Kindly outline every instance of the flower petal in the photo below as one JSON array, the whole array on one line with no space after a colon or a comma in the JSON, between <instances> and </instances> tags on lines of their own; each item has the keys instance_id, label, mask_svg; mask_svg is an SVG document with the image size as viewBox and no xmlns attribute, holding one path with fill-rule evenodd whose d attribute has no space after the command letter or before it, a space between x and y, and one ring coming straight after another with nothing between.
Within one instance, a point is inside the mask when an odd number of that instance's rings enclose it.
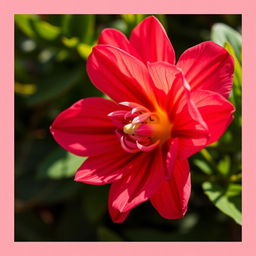
<instances>
[{"instance_id":1,"label":"flower petal","mask_svg":"<svg viewBox=\"0 0 256 256\"><path fill-rule=\"evenodd\" d=\"M129 41L123 33L115 29L111 29L107 28L103 30L100 35L98 41L99 44L108 44L121 49L129 53L130 53L130 43Z\"/></svg>"},{"instance_id":2,"label":"flower petal","mask_svg":"<svg viewBox=\"0 0 256 256\"><path fill-rule=\"evenodd\" d=\"M190 87L183 75L181 71L176 67L168 63L160 62L150 63L149 62L148 67L150 74L155 86L155 90L156 98L159 104L169 113L169 117L170 121L173 125L172 132L172 137L184 137L190 139L198 139L206 145L209 135L207 126L202 117L200 113L191 99Z\"/></svg>"},{"instance_id":3,"label":"flower petal","mask_svg":"<svg viewBox=\"0 0 256 256\"><path fill-rule=\"evenodd\" d=\"M145 64L149 61L149 62L164 61L174 64L175 62L175 53L171 43L168 37L164 28L157 18L150 16L145 19L134 28L131 34L130 38L130 42L140 56L142 60L143 60Z\"/></svg>"},{"instance_id":4,"label":"flower petal","mask_svg":"<svg viewBox=\"0 0 256 256\"><path fill-rule=\"evenodd\" d=\"M232 121L233 119L234 106L229 102L225 98L219 94L211 91L201 90L196 90L191 94L191 98L196 106L208 128L209 134L209 139L207 140L204 138L185 138L179 137L179 143L178 158L183 159L187 158L199 151L206 146L218 140L222 135Z\"/></svg>"},{"instance_id":5,"label":"flower petal","mask_svg":"<svg viewBox=\"0 0 256 256\"><path fill-rule=\"evenodd\" d=\"M149 152L139 153L137 155L127 166L132 171L127 174L123 179L112 184L109 195L110 206L114 208L120 212L125 212L129 211L136 206L141 203L149 199L155 192L164 178L165 170L163 157L161 148Z\"/></svg>"},{"instance_id":6,"label":"flower petal","mask_svg":"<svg viewBox=\"0 0 256 256\"><path fill-rule=\"evenodd\" d=\"M178 61L177 66L181 68L183 71L186 79L190 85L192 90L202 89L206 90L210 90L219 93L227 98L231 92L234 68L234 63L233 59L229 53L222 47L214 43L215 42L204 42L188 49L181 56Z\"/></svg>"},{"instance_id":7,"label":"flower petal","mask_svg":"<svg viewBox=\"0 0 256 256\"><path fill-rule=\"evenodd\" d=\"M127 216L129 215L130 211L122 212L121 212L117 209L112 206L112 203L109 199L108 201L108 205L109 213L111 217L113 222L117 223L121 223L126 220Z\"/></svg>"},{"instance_id":8,"label":"flower petal","mask_svg":"<svg viewBox=\"0 0 256 256\"><path fill-rule=\"evenodd\" d=\"M163 107L165 109L173 109L173 106L179 98L182 92L184 91L183 86L183 81L184 80L180 79L181 74L181 70L180 70L174 65L164 62L155 62L153 63L147 63L148 68L149 72L154 84L154 88L155 96L157 100L159 105ZM168 105L168 100L170 99L171 97L171 101L169 103L172 103L172 105Z\"/></svg>"},{"instance_id":9,"label":"flower petal","mask_svg":"<svg viewBox=\"0 0 256 256\"><path fill-rule=\"evenodd\" d=\"M123 151L115 134L115 130L116 128L107 114L121 108L120 106L111 101L100 98L86 98L88 99L83 99L77 102L57 116L50 129L53 136L58 143L65 149L70 152L80 156L87 156L96 155L108 152L119 150Z\"/></svg>"},{"instance_id":10,"label":"flower petal","mask_svg":"<svg viewBox=\"0 0 256 256\"><path fill-rule=\"evenodd\" d=\"M166 160L166 179L169 179L171 177L173 170L175 166L177 156L178 146L178 139L176 138L174 139L169 140L167 144L167 148L166 153L167 151Z\"/></svg>"},{"instance_id":11,"label":"flower petal","mask_svg":"<svg viewBox=\"0 0 256 256\"><path fill-rule=\"evenodd\" d=\"M105 154L89 157L81 166L77 171L75 177L75 181L77 181L89 184L99 185L103 185L109 183L114 182L122 178L125 173L130 170L127 167L127 166L134 156L133 154L130 154L124 151L119 150L109 154Z\"/></svg>"},{"instance_id":12,"label":"flower petal","mask_svg":"<svg viewBox=\"0 0 256 256\"><path fill-rule=\"evenodd\" d=\"M135 102L147 107L151 107L152 89L152 83L146 67L143 63L123 50L107 45L99 45L94 47L92 52L87 61L87 72L93 84L100 90L117 102L128 101Z\"/></svg>"},{"instance_id":13,"label":"flower petal","mask_svg":"<svg viewBox=\"0 0 256 256\"><path fill-rule=\"evenodd\" d=\"M192 99L199 111L207 125L209 130L210 138L207 144L210 144L218 140L222 135L234 118L233 114L235 110L234 106L222 96L218 94L211 91L197 90L192 95Z\"/></svg>"},{"instance_id":14,"label":"flower petal","mask_svg":"<svg viewBox=\"0 0 256 256\"><path fill-rule=\"evenodd\" d=\"M168 181L164 181L161 186L154 195L150 199L151 203L161 216L168 219L177 219L183 217L187 210L187 205L189 200L191 188L191 183L190 176L189 165L187 160L176 160L174 169L171 177Z\"/></svg>"}]
</instances>

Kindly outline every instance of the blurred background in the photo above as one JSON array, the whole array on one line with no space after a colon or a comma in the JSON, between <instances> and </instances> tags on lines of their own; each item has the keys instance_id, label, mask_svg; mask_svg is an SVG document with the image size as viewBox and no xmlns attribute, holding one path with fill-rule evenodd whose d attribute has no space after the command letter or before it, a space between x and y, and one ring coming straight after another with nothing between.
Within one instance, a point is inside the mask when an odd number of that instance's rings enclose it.
<instances>
[{"instance_id":1,"label":"blurred background","mask_svg":"<svg viewBox=\"0 0 256 256\"><path fill-rule=\"evenodd\" d=\"M235 61L235 70L233 90L230 99L236 107L235 119L221 140L198 153L189 159L192 176L192 193L187 213L182 220L168 220L161 218L148 201L135 208L124 223L118 224L112 223L107 210L107 199L109 186L95 186L74 182L73 177L76 170L85 159L66 152L55 142L49 131L49 127L57 115L79 99L94 96L106 97L92 85L85 71L86 60L102 29L106 27L112 27L120 30L128 36L135 25L148 15L67 15L15 15L15 215L15 241L241 241L241 15L156 15L166 29L176 52L177 59L184 50L205 40L211 40L225 47L232 55Z\"/></svg>"}]
</instances>

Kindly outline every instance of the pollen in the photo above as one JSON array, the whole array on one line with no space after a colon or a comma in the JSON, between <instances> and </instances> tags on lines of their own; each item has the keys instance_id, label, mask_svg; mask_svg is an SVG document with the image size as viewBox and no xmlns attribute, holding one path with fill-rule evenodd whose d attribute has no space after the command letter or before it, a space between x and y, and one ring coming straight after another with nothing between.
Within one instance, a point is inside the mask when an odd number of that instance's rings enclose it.
<instances>
[{"instance_id":1,"label":"pollen","mask_svg":"<svg viewBox=\"0 0 256 256\"><path fill-rule=\"evenodd\" d=\"M125 102L126 103L119 103L130 107L132 109L129 111L116 111L109 114L113 121L117 125L118 129L116 131L117 135L120 139L121 144L123 148L127 151L131 153L135 153L141 151L150 151L154 149L159 146L163 145L171 136L172 125L170 121L166 112L157 106L153 112L142 106L135 103Z\"/></svg>"},{"instance_id":2,"label":"pollen","mask_svg":"<svg viewBox=\"0 0 256 256\"><path fill-rule=\"evenodd\" d=\"M137 124L134 124L130 123L126 125L125 125L123 129L123 131L125 134L129 134L131 135L135 133L136 129L141 125Z\"/></svg>"}]
</instances>

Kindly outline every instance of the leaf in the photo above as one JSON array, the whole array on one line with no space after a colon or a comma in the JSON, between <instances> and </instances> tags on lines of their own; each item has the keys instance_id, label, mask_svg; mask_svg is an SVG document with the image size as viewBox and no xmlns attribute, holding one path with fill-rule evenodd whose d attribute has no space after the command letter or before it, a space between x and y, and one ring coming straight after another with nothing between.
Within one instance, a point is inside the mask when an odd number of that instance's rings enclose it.
<instances>
[{"instance_id":1,"label":"leaf","mask_svg":"<svg viewBox=\"0 0 256 256\"><path fill-rule=\"evenodd\" d=\"M78 53L79 53L82 58L87 59L90 54L92 50L93 46L88 45L86 44L80 43L77 48Z\"/></svg>"},{"instance_id":2,"label":"leaf","mask_svg":"<svg viewBox=\"0 0 256 256\"><path fill-rule=\"evenodd\" d=\"M17 25L23 32L25 34L29 37L33 37L32 38L36 37L34 30L31 25L31 22L34 21L38 21L39 19L40 18L36 15L24 14L16 14L15 17L15 22Z\"/></svg>"},{"instance_id":3,"label":"leaf","mask_svg":"<svg viewBox=\"0 0 256 256\"><path fill-rule=\"evenodd\" d=\"M79 41L79 39L75 37L70 38L64 37L63 36L62 41L65 46L69 48L73 48L76 47Z\"/></svg>"},{"instance_id":4,"label":"leaf","mask_svg":"<svg viewBox=\"0 0 256 256\"><path fill-rule=\"evenodd\" d=\"M25 34L29 37L34 38L48 40L55 40L60 34L60 30L58 27L54 26L49 23L45 21L42 21L39 16L35 15L23 14L17 14L19 15L15 15L15 21L18 26L23 32Z\"/></svg>"},{"instance_id":5,"label":"leaf","mask_svg":"<svg viewBox=\"0 0 256 256\"><path fill-rule=\"evenodd\" d=\"M226 41L230 43L232 46L234 50L237 57L240 58L241 53L241 49L242 39L240 33L239 33L235 30L227 25L222 23L217 23L213 25L211 32L211 40L220 45L223 46Z\"/></svg>"},{"instance_id":6,"label":"leaf","mask_svg":"<svg viewBox=\"0 0 256 256\"><path fill-rule=\"evenodd\" d=\"M52 73L40 80L38 78L38 82L37 87L38 89L36 93L31 96L28 100L28 104L31 106L45 102L53 99L59 96L66 91L76 84L78 81L82 79L82 70L79 69L75 70L69 70L65 68L59 68L58 70L54 70L54 72Z\"/></svg>"},{"instance_id":7,"label":"leaf","mask_svg":"<svg viewBox=\"0 0 256 256\"><path fill-rule=\"evenodd\" d=\"M44 178L59 179L73 177L76 171L81 165L84 162L86 158L77 156L66 151L62 149L58 148L58 149L49 154L46 158L41 164L38 171L38 177L40 178Z\"/></svg>"},{"instance_id":8,"label":"leaf","mask_svg":"<svg viewBox=\"0 0 256 256\"><path fill-rule=\"evenodd\" d=\"M213 204L221 211L225 214L234 219L237 223L241 225L241 217L242 219L241 210L241 185L239 184L234 184L230 183L226 189L221 187L221 186L216 183L212 182L204 182L202 186L205 193Z\"/></svg>"},{"instance_id":9,"label":"leaf","mask_svg":"<svg viewBox=\"0 0 256 256\"><path fill-rule=\"evenodd\" d=\"M31 95L35 93L37 89L35 85L33 84L24 84L16 82L15 83L15 93L16 93L27 96L27 95Z\"/></svg>"},{"instance_id":10,"label":"leaf","mask_svg":"<svg viewBox=\"0 0 256 256\"><path fill-rule=\"evenodd\" d=\"M231 160L229 156L227 155L225 155L223 159L220 160L217 166L218 170L222 176L223 175L225 177L227 177L230 172L231 174L231 169L230 171L231 165Z\"/></svg>"},{"instance_id":11,"label":"leaf","mask_svg":"<svg viewBox=\"0 0 256 256\"><path fill-rule=\"evenodd\" d=\"M35 21L31 23L32 27L33 28L36 35L38 37L42 39L48 40L51 41L55 40L60 34L60 30L58 27L54 26L47 22L43 21Z\"/></svg>"},{"instance_id":12,"label":"leaf","mask_svg":"<svg viewBox=\"0 0 256 256\"><path fill-rule=\"evenodd\" d=\"M235 69L234 72L233 88L231 96L231 100L234 105L236 105L237 111L235 112L236 122L239 122L238 117L239 116L241 116L241 99L242 91L241 87L242 83L242 68L240 62L239 62L232 46L229 42L225 42L224 45L225 49L230 53L234 60ZM241 127L241 122L240 125Z\"/></svg>"},{"instance_id":13,"label":"leaf","mask_svg":"<svg viewBox=\"0 0 256 256\"><path fill-rule=\"evenodd\" d=\"M110 230L110 229L103 226L102 226L98 228L98 236L100 241L123 241L123 240L117 233L112 230Z\"/></svg>"},{"instance_id":14,"label":"leaf","mask_svg":"<svg viewBox=\"0 0 256 256\"><path fill-rule=\"evenodd\" d=\"M93 15L82 15L78 14L74 15L68 14L67 15L63 15L62 28L62 32L64 36L69 38L71 37L75 37L79 38L79 41L83 43L90 44L92 43L94 39L93 39L95 28L95 16Z\"/></svg>"},{"instance_id":15,"label":"leaf","mask_svg":"<svg viewBox=\"0 0 256 256\"><path fill-rule=\"evenodd\" d=\"M234 85L240 89L239 95L241 96L241 92L242 76L242 68L240 62L239 62L232 46L229 42L225 42L224 44L224 48L230 53L234 60L235 67L234 76Z\"/></svg>"},{"instance_id":16,"label":"leaf","mask_svg":"<svg viewBox=\"0 0 256 256\"><path fill-rule=\"evenodd\" d=\"M213 174L212 170L208 164L206 163L207 162L199 159L195 159L194 162L195 165L203 172L208 175L209 175Z\"/></svg>"}]
</instances>

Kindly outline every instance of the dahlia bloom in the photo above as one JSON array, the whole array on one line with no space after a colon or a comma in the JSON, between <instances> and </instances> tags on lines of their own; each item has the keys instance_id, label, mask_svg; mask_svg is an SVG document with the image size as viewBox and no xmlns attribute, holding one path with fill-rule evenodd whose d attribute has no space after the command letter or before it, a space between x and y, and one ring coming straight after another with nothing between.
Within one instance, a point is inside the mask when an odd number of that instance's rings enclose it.
<instances>
[{"instance_id":1,"label":"dahlia bloom","mask_svg":"<svg viewBox=\"0 0 256 256\"><path fill-rule=\"evenodd\" d=\"M212 42L204 42L185 51L175 64L175 53L164 29L158 20L154 17L148 17L135 27L132 32L129 40L120 32L114 29L106 29L102 31L98 41L87 61L87 72L93 84L113 100L109 100L97 97L82 99L58 115L51 127L51 132L57 142L66 150L79 156L89 156L78 170L75 176L76 181L97 185L112 183L110 188L108 205L110 214L114 222L121 222L125 220L131 210L148 199L163 218L174 219L183 217L186 211L191 189L190 171L187 159L193 154L219 139L233 119L234 106L226 100L231 91L234 68L233 60L226 50Z\"/></svg>"}]
</instances>

